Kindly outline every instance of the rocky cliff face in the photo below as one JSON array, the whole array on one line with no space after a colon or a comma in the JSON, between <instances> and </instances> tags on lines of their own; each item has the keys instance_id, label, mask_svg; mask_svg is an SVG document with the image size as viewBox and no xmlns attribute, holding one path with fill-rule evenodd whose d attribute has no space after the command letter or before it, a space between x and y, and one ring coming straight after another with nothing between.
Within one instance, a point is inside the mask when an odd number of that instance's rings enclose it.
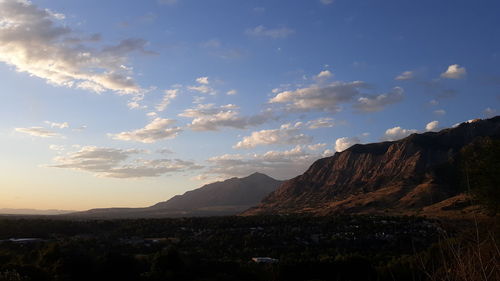
<instances>
[{"instance_id":1,"label":"rocky cliff face","mask_svg":"<svg viewBox=\"0 0 500 281\"><path fill-rule=\"evenodd\" d=\"M304 174L283 183L278 189L263 200L260 205L246 211L244 215L287 213L311 213L320 214L343 213L414 213L435 210L437 204L447 202L452 205L465 200L456 185L441 173L441 168L448 163L453 162L462 147L472 142L479 137L500 137L500 116L486 120L479 120L463 123L457 127L435 132L415 134L398 141L362 145L358 144L333 156L316 161Z\"/></svg>"}]
</instances>

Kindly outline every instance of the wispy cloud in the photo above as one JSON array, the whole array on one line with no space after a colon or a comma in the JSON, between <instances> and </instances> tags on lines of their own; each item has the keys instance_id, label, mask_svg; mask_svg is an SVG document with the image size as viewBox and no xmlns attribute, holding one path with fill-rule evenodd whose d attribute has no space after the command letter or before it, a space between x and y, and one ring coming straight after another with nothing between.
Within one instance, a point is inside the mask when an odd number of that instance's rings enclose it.
<instances>
[{"instance_id":1,"label":"wispy cloud","mask_svg":"<svg viewBox=\"0 0 500 281\"><path fill-rule=\"evenodd\" d=\"M48 167L78 170L92 173L97 176L103 177L120 178L130 178L157 177L165 174L200 169L202 167L190 161L185 161L178 159L153 159L133 158L133 156L142 154L144 151L133 149L124 150L120 149L90 146L86 146L75 152L70 152L65 155L54 157L54 165L48 165Z\"/></svg>"},{"instance_id":2,"label":"wispy cloud","mask_svg":"<svg viewBox=\"0 0 500 281\"><path fill-rule=\"evenodd\" d=\"M174 138L183 130L179 127L171 126L177 121L170 119L164 119L158 117L153 120L147 125L143 128L131 131L118 133L119 134L107 134L111 137L116 140L131 141L146 143L153 143L162 140Z\"/></svg>"},{"instance_id":3,"label":"wispy cloud","mask_svg":"<svg viewBox=\"0 0 500 281\"><path fill-rule=\"evenodd\" d=\"M15 131L37 137L47 138L52 137L57 137L61 136L60 134L42 127L30 127L26 128L15 128Z\"/></svg>"},{"instance_id":4,"label":"wispy cloud","mask_svg":"<svg viewBox=\"0 0 500 281\"><path fill-rule=\"evenodd\" d=\"M322 156L322 153L312 152L308 151L303 147L298 146L288 150L278 151L271 150L261 154L252 153L246 154L226 154L219 156L213 157L208 160L209 165L203 175L215 175L218 177L225 178L237 176L245 176L256 171L262 172L279 179L288 179L302 173L316 160Z\"/></svg>"},{"instance_id":5,"label":"wispy cloud","mask_svg":"<svg viewBox=\"0 0 500 281\"><path fill-rule=\"evenodd\" d=\"M395 76L395 80L401 80L399 81L409 80L413 79L415 77L415 73L412 71L405 71L399 75L396 78Z\"/></svg>"},{"instance_id":6,"label":"wispy cloud","mask_svg":"<svg viewBox=\"0 0 500 281\"><path fill-rule=\"evenodd\" d=\"M400 87L394 87L390 92L382 94L376 95L366 95L362 97L358 98L357 102L352 106L357 110L361 112L374 112L383 110L387 106L399 102L403 99L404 95L404 90Z\"/></svg>"},{"instance_id":7,"label":"wispy cloud","mask_svg":"<svg viewBox=\"0 0 500 281\"><path fill-rule=\"evenodd\" d=\"M261 37L267 37L275 39L284 38L285 38L296 32L294 30L286 27L272 28L268 28L262 25L260 25L253 28L245 30L247 34L252 36Z\"/></svg>"},{"instance_id":8,"label":"wispy cloud","mask_svg":"<svg viewBox=\"0 0 500 281\"><path fill-rule=\"evenodd\" d=\"M182 117L192 118L191 124L188 127L195 131L215 131L225 127L241 129L245 129L249 127L260 125L273 118L271 111L251 116L240 116L239 107L232 104L217 106L214 104L199 104L192 108L187 109L182 113L178 115Z\"/></svg>"},{"instance_id":9,"label":"wispy cloud","mask_svg":"<svg viewBox=\"0 0 500 281\"><path fill-rule=\"evenodd\" d=\"M288 110L297 111L311 111L315 110L331 112L337 112L341 110L340 104L352 101L356 96L360 94L360 89L368 86L363 81L345 82L337 81L325 86L313 85L307 87L294 90L280 92L274 97L269 100L270 103L279 103L286 104Z\"/></svg>"}]
</instances>

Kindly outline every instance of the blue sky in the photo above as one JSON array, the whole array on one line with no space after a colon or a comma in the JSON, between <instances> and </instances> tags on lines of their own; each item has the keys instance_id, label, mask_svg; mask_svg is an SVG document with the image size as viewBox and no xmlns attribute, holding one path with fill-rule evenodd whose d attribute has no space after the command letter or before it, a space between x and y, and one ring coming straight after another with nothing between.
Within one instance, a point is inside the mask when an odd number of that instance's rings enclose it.
<instances>
[{"instance_id":1,"label":"blue sky","mask_svg":"<svg viewBox=\"0 0 500 281\"><path fill-rule=\"evenodd\" d=\"M260 171L280 179L290 178L303 172L315 160L343 150L353 144L399 139L412 133L439 130L470 119L491 117L498 114L500 99L500 20L498 16L500 5L497 1L398 1L307 0L299 1L162 0L134 1L0 0L0 131L0 169L5 172L0 179L0 208L78 209L117 206L147 206L213 181Z\"/></svg>"}]
</instances>

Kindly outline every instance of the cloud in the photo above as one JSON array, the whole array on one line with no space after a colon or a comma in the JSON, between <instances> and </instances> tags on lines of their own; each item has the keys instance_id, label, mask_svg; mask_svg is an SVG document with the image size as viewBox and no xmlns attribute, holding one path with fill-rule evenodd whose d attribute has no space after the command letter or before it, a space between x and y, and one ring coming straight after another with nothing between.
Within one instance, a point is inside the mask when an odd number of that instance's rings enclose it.
<instances>
[{"instance_id":1,"label":"cloud","mask_svg":"<svg viewBox=\"0 0 500 281\"><path fill-rule=\"evenodd\" d=\"M323 71L322 71L318 74L316 75L316 79L326 79L332 77L333 75L329 70L325 70Z\"/></svg>"},{"instance_id":2,"label":"cloud","mask_svg":"<svg viewBox=\"0 0 500 281\"><path fill-rule=\"evenodd\" d=\"M415 75L413 71L405 71L399 75L396 78L395 76L395 80L401 80L399 81L409 80L413 79Z\"/></svg>"},{"instance_id":3,"label":"cloud","mask_svg":"<svg viewBox=\"0 0 500 281\"><path fill-rule=\"evenodd\" d=\"M433 113L437 115L441 115L441 116L446 114L446 111L443 109L437 109L439 110L434 110L434 111Z\"/></svg>"},{"instance_id":4,"label":"cloud","mask_svg":"<svg viewBox=\"0 0 500 281\"><path fill-rule=\"evenodd\" d=\"M40 137L45 138L62 136L60 134L44 128L42 127L30 127L28 128L15 128L15 131L18 132L31 135L32 136Z\"/></svg>"},{"instance_id":5,"label":"cloud","mask_svg":"<svg viewBox=\"0 0 500 281\"><path fill-rule=\"evenodd\" d=\"M386 131L382 139L388 141L393 141L401 139L410 135L411 134L419 132L417 131L419 130L411 129L404 129L398 126L386 130Z\"/></svg>"},{"instance_id":6,"label":"cloud","mask_svg":"<svg viewBox=\"0 0 500 281\"><path fill-rule=\"evenodd\" d=\"M178 127L170 127L177 121L170 119L165 119L157 117L147 125L143 128L128 132L123 132L116 134L107 134L111 137L116 140L131 141L146 143L153 143L161 140L174 138L183 130Z\"/></svg>"},{"instance_id":7,"label":"cloud","mask_svg":"<svg viewBox=\"0 0 500 281\"><path fill-rule=\"evenodd\" d=\"M170 104L171 100L175 99L177 97L179 90L177 89L168 89L170 90L165 90L165 94L161 102L156 106L156 110L162 112L160 111L164 111L169 104Z\"/></svg>"},{"instance_id":8,"label":"cloud","mask_svg":"<svg viewBox=\"0 0 500 281\"><path fill-rule=\"evenodd\" d=\"M310 145L307 146L309 150L315 151L324 149L327 145L326 143L319 143Z\"/></svg>"},{"instance_id":9,"label":"cloud","mask_svg":"<svg viewBox=\"0 0 500 281\"><path fill-rule=\"evenodd\" d=\"M68 122L64 122L60 123L55 122L45 121L44 123L48 125L53 128L64 129L64 128L68 128L69 126Z\"/></svg>"},{"instance_id":10,"label":"cloud","mask_svg":"<svg viewBox=\"0 0 500 281\"><path fill-rule=\"evenodd\" d=\"M154 177L160 176L167 173L180 172L203 168L193 162L176 159L144 159L140 158L131 160L132 156L141 154L144 151L133 149L125 150L121 149L97 147L93 146L86 146L75 152L70 152L63 156L59 156L54 158L55 165L48 165L48 167L70 169L90 172L97 176L103 177L120 178L131 178Z\"/></svg>"},{"instance_id":11,"label":"cloud","mask_svg":"<svg viewBox=\"0 0 500 281\"><path fill-rule=\"evenodd\" d=\"M178 115L182 117L192 118L191 124L188 126L195 131L216 131L223 127L227 127L241 129L245 129L249 127L260 125L273 118L271 112L263 112L263 113L251 116L243 117L239 115L239 107L233 104L229 104L221 106L217 106L214 104L199 104L192 108L187 109L182 113Z\"/></svg>"},{"instance_id":12,"label":"cloud","mask_svg":"<svg viewBox=\"0 0 500 281\"><path fill-rule=\"evenodd\" d=\"M209 80L208 77L200 77L196 79L196 82L200 84L208 85L209 84Z\"/></svg>"},{"instance_id":13,"label":"cloud","mask_svg":"<svg viewBox=\"0 0 500 281\"><path fill-rule=\"evenodd\" d=\"M291 29L284 27L272 29L267 28L262 25L260 25L256 27L251 29L247 29L246 32L249 35L257 37L267 37L275 39L281 38L285 38L294 33L295 31Z\"/></svg>"},{"instance_id":14,"label":"cloud","mask_svg":"<svg viewBox=\"0 0 500 281\"><path fill-rule=\"evenodd\" d=\"M356 144L360 143L360 139L356 137L341 137L343 138L338 138L335 143L335 149L338 153L339 152L343 151Z\"/></svg>"},{"instance_id":15,"label":"cloud","mask_svg":"<svg viewBox=\"0 0 500 281\"><path fill-rule=\"evenodd\" d=\"M247 154L227 154L210 158L207 162L210 164L204 175L216 175L223 178L245 176L258 171L278 179L288 179L296 176L304 172L315 160L319 159L322 155L307 152L302 146L297 146L289 150L281 151L270 151L260 154L251 153Z\"/></svg>"},{"instance_id":16,"label":"cloud","mask_svg":"<svg viewBox=\"0 0 500 281\"><path fill-rule=\"evenodd\" d=\"M352 101L354 97L360 94L359 90L368 86L363 81L343 82L337 81L325 86L311 85L311 86L290 91L285 91L277 93L276 96L270 99L268 103L282 103L286 104L288 110L297 111L310 111L317 110L331 112L336 112L341 111L340 104Z\"/></svg>"},{"instance_id":17,"label":"cloud","mask_svg":"<svg viewBox=\"0 0 500 281\"><path fill-rule=\"evenodd\" d=\"M238 93L237 90L233 89L230 90L226 92L228 93L225 94L230 95L236 95Z\"/></svg>"},{"instance_id":18,"label":"cloud","mask_svg":"<svg viewBox=\"0 0 500 281\"><path fill-rule=\"evenodd\" d=\"M255 131L257 132L252 132L250 136L245 137L234 146L234 148L252 148L261 145L288 145L303 144L308 143L312 141L312 137L306 135L301 133L299 128L290 124L284 124L278 129Z\"/></svg>"},{"instance_id":19,"label":"cloud","mask_svg":"<svg viewBox=\"0 0 500 281\"><path fill-rule=\"evenodd\" d=\"M428 131L434 131L438 129L439 125L439 121L432 121L427 124L426 125L425 130Z\"/></svg>"},{"instance_id":20,"label":"cloud","mask_svg":"<svg viewBox=\"0 0 500 281\"><path fill-rule=\"evenodd\" d=\"M441 75L442 78L455 79L460 79L465 78L466 74L466 69L465 67L461 67L457 64L452 64L454 65L450 65L447 70L443 73Z\"/></svg>"},{"instance_id":21,"label":"cloud","mask_svg":"<svg viewBox=\"0 0 500 281\"><path fill-rule=\"evenodd\" d=\"M329 5L333 3L335 1L333 0L320 0L321 3L325 5Z\"/></svg>"},{"instance_id":22,"label":"cloud","mask_svg":"<svg viewBox=\"0 0 500 281\"><path fill-rule=\"evenodd\" d=\"M404 90L400 87L394 87L390 92L378 95L365 96L358 98L357 102L352 106L356 109L361 112L374 112L382 110L387 106L401 101L404 96Z\"/></svg>"},{"instance_id":23,"label":"cloud","mask_svg":"<svg viewBox=\"0 0 500 281\"><path fill-rule=\"evenodd\" d=\"M145 41L140 39L127 39L115 46L110 46L99 49L87 45L93 41L83 37L66 26L58 22L63 17L47 10L42 9L27 1L19 0L12 0L8 1L0 1L0 61L13 66L20 72L26 72L33 76L41 78L54 85L79 88L99 92L108 90L120 93L137 93L142 90L131 77L133 73L126 65L128 61L127 54L133 51L144 51Z\"/></svg>"},{"instance_id":24,"label":"cloud","mask_svg":"<svg viewBox=\"0 0 500 281\"><path fill-rule=\"evenodd\" d=\"M319 119L308 121L306 125L307 125L309 129L310 129L329 128L335 126L335 123L332 121L335 119L331 118L319 118Z\"/></svg>"}]
</instances>

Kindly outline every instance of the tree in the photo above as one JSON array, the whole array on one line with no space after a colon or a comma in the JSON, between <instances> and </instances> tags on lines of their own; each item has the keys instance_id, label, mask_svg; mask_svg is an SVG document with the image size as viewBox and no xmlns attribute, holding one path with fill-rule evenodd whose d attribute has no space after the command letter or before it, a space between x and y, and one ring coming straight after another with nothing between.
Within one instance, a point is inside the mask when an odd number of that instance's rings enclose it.
<instances>
[{"instance_id":1,"label":"tree","mask_svg":"<svg viewBox=\"0 0 500 281\"><path fill-rule=\"evenodd\" d=\"M461 152L461 160L460 167L462 178L467 189L477 202L482 205L490 212L494 215L500 211L500 140L488 137L483 137L464 147Z\"/></svg>"}]
</instances>

